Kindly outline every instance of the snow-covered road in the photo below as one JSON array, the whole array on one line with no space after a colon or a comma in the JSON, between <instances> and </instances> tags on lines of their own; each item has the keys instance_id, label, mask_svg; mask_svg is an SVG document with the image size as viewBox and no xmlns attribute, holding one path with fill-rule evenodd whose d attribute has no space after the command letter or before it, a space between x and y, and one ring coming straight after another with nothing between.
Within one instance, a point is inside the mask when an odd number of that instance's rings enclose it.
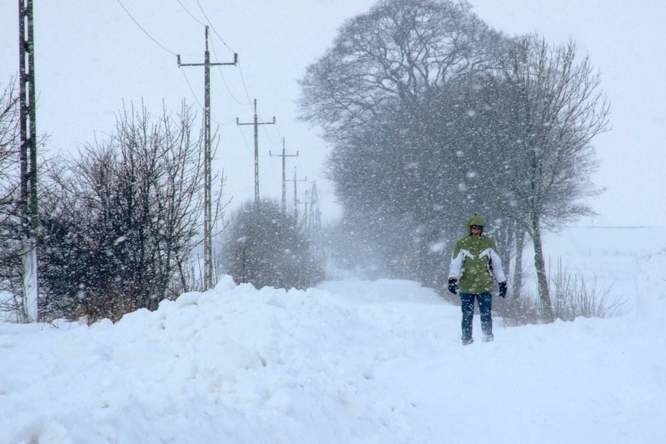
<instances>
[{"instance_id":1,"label":"snow-covered road","mask_svg":"<svg viewBox=\"0 0 666 444\"><path fill-rule=\"evenodd\" d=\"M459 343L459 308L445 302L430 290L408 281L332 281L305 292L234 286L227 277L213 292L184 294L176 301L162 303L158 312L134 312L115 325L104 321L89 327L77 324L29 325L0 324L0 443L316 443L590 443L666 443L666 304L656 300L651 315L640 320L633 314L610 320L581 320L571 323L511 328L496 327L496 341L463 347Z\"/></svg>"}]
</instances>

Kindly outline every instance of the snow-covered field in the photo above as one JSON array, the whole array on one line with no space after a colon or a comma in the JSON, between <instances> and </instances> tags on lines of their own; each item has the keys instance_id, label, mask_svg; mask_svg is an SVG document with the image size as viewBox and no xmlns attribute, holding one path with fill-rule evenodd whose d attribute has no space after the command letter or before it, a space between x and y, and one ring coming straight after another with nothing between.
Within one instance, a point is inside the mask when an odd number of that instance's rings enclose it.
<instances>
[{"instance_id":1,"label":"snow-covered field","mask_svg":"<svg viewBox=\"0 0 666 444\"><path fill-rule=\"evenodd\" d=\"M140 311L126 316L115 325L104 321L91 326L63 323L56 326L0 324L0 443L501 443L666 443L666 268L665 237L651 232L634 239L579 229L548 238L549 246L574 269L592 273L627 293L630 303L626 315L613 319L580 319L570 323L509 328L496 324L496 342L460 346L460 309L443 301L433 291L408 281L382 280L371 282L359 280L329 281L309 291L256 290L250 286L235 286L227 277L211 292L185 294L176 301L162 303L158 312Z\"/></svg>"}]
</instances>

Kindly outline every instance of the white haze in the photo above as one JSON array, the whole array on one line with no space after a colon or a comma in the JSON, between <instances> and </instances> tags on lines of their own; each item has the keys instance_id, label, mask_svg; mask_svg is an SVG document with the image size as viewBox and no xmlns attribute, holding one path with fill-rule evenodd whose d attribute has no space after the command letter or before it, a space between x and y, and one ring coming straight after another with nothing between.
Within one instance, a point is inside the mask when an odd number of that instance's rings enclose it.
<instances>
[{"instance_id":1,"label":"white haze","mask_svg":"<svg viewBox=\"0 0 666 444\"><path fill-rule=\"evenodd\" d=\"M583 223L610 225L660 225L666 216L662 195L666 188L664 144L666 137L666 90L663 85L666 74L666 64L661 60L666 51L666 3L656 0L627 3L619 0L557 1L514 0L473 0L473 6L482 19L498 29L513 34L538 31L553 43L573 37L599 70L612 107L611 122L614 128L594 141L601 163L594 182L607 191L591 204L600 215ZM197 104L173 56L145 36L115 1L64 0L35 3L39 132L49 134L48 152L75 152L85 144L107 134L123 101L143 101L157 113L163 101L174 111L182 98ZM297 120L298 81L307 66L325 52L343 21L366 10L375 2L364 0L291 0L285 3L266 0L233 0L221 2L199 1L228 46L238 52L250 97L259 99L259 114L265 121L276 115L279 126L260 129L262 195L280 197L280 162L268 157L268 150L280 150L280 137L287 137L288 151L300 150L302 156L297 162L299 175L317 180L325 216L329 219L341 214L330 183L324 179L323 164L329 149L319 136L317 129ZM226 67L221 70L228 88L224 86L219 69L212 72L213 124L221 124L222 138L216 168L224 168L228 179L227 193L237 204L253 196L252 127L235 127L235 116L245 121L251 119L251 111L238 68ZM202 61L203 29L176 1L126 0L122 1L138 22L168 50L182 54L184 63ZM17 71L17 1L0 1L0 79L4 82ZM227 62L233 55L211 30L212 58ZM185 72L198 98L202 102L202 68L187 68ZM196 0L180 0L198 21L205 21Z\"/></svg>"}]
</instances>

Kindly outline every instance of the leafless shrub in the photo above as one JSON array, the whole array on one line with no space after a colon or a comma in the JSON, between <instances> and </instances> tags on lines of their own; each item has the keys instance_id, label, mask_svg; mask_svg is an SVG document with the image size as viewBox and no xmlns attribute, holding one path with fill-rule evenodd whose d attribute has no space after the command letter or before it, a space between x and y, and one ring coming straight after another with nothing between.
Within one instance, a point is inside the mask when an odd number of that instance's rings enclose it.
<instances>
[{"instance_id":1,"label":"leafless shrub","mask_svg":"<svg viewBox=\"0 0 666 444\"><path fill-rule=\"evenodd\" d=\"M568 271L563 265L561 260L558 260L557 270L553 273L548 272L551 277L549 284L553 290L553 296L552 305L555 318L565 321L574 321L577 317L598 318L608 318L621 314L627 300L617 297L611 296L610 286L605 288L601 287L596 279L590 284L582 275ZM495 301L495 313L503 318L506 326L516 326L543 323L543 307L538 298L528 294L521 294L502 300L498 298Z\"/></svg>"},{"instance_id":2,"label":"leafless shrub","mask_svg":"<svg viewBox=\"0 0 666 444\"><path fill-rule=\"evenodd\" d=\"M164 111L154 119L145 107L125 109L119 114L115 131L108 140L89 145L79 157L53 171L50 188L41 201L43 234L40 258L40 276L43 293L40 309L49 316L85 317L92 321L104 317L116 320L126 313L141 308L155 309L160 301L190 286L184 273L190 254L195 247L201 220L201 138L193 133L194 114L184 103L179 113L173 116Z\"/></svg>"},{"instance_id":3,"label":"leafless shrub","mask_svg":"<svg viewBox=\"0 0 666 444\"><path fill-rule=\"evenodd\" d=\"M555 317L562 320L571 321L578 317L588 317L606 318L616 316L622 313L626 300L616 297L612 297L610 292L611 288L599 288L595 278L590 285L582 275L570 272L564 268L560 259L555 273L552 278L551 283L554 292L553 305Z\"/></svg>"}]
</instances>

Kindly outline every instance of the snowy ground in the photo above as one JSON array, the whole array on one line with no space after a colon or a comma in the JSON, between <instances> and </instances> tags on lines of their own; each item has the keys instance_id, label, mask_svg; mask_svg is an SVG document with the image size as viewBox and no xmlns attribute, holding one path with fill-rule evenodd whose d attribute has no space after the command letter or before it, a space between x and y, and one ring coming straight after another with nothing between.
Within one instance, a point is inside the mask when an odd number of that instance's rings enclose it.
<instances>
[{"instance_id":1,"label":"snowy ground","mask_svg":"<svg viewBox=\"0 0 666 444\"><path fill-rule=\"evenodd\" d=\"M156 312L138 311L114 325L104 321L89 327L77 324L41 325L0 324L0 443L369 443L666 443L666 299L664 285L666 258L662 243L637 252L620 245L617 255L600 258L592 240L590 266L606 273L613 266L622 271L632 259L635 266L618 280L622 287L633 281L632 308L621 318L510 328L496 327L496 341L463 347L459 344L459 308L448 304L431 291L409 281L330 281L306 292L235 286L226 278L213 291L183 295L175 302L164 302ZM562 256L581 258L576 248L587 248L580 239L560 249Z\"/></svg>"}]
</instances>

